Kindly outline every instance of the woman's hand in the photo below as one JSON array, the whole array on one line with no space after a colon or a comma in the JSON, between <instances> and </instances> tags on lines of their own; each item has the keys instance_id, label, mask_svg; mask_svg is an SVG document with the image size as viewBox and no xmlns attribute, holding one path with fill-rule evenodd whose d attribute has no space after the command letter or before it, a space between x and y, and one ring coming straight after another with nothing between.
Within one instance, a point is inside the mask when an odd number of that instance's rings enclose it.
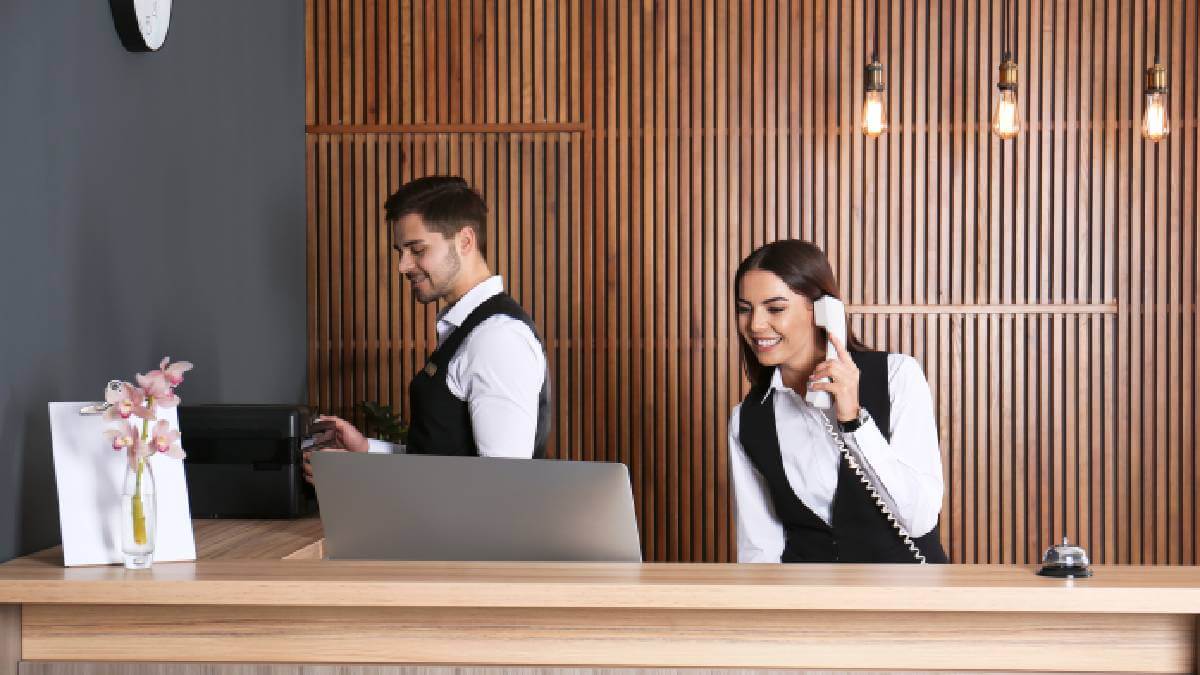
<instances>
[{"instance_id":1,"label":"woman's hand","mask_svg":"<svg viewBox=\"0 0 1200 675\"><path fill-rule=\"evenodd\" d=\"M817 365L811 376L809 385L812 390L829 392L833 398L836 418L839 422L848 422L858 417L860 409L859 396L859 386L860 372L850 355L840 340L830 334L829 339L837 351L838 358L825 361ZM817 381L821 378L831 378L828 382Z\"/></svg>"},{"instance_id":2,"label":"woman's hand","mask_svg":"<svg viewBox=\"0 0 1200 675\"><path fill-rule=\"evenodd\" d=\"M325 415L317 418L315 422L322 430L314 438L314 444L304 455L303 469L306 481L312 484L312 468L310 462L311 453L315 451L354 452L367 453L369 444L365 436L350 423L335 416Z\"/></svg>"}]
</instances>

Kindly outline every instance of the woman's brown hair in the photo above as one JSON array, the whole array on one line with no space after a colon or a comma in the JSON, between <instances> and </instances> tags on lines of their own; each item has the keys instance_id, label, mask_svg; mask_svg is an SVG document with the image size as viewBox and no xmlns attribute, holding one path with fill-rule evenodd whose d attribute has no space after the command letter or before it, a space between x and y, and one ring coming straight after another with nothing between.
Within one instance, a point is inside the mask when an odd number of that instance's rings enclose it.
<instances>
[{"instance_id":1,"label":"woman's brown hair","mask_svg":"<svg viewBox=\"0 0 1200 675\"><path fill-rule=\"evenodd\" d=\"M777 241L761 246L743 260L737 270L734 282L735 302L744 274L754 270L761 270L774 274L794 292L814 302L825 295L841 299L834 273L823 251L811 242L790 239ZM743 369L752 386L759 384L771 375L773 368L765 367L758 361L750 347L739 333L740 350ZM852 351L869 351L869 347L860 341L847 324L847 348Z\"/></svg>"}]
</instances>

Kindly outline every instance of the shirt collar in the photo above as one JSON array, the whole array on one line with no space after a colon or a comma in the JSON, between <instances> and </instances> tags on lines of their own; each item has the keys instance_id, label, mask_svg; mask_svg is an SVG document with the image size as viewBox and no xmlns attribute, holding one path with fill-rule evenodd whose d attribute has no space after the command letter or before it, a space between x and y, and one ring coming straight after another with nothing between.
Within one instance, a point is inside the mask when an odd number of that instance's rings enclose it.
<instances>
[{"instance_id":1,"label":"shirt collar","mask_svg":"<svg viewBox=\"0 0 1200 675\"><path fill-rule=\"evenodd\" d=\"M492 297L504 291L503 278L499 275L494 275L479 283L462 296L458 301L442 310L438 317L438 323L444 322L455 327L460 326L473 311L481 304Z\"/></svg>"},{"instance_id":2,"label":"shirt collar","mask_svg":"<svg viewBox=\"0 0 1200 675\"><path fill-rule=\"evenodd\" d=\"M771 378L761 401L761 403L765 403L771 395L776 389L789 391L791 390L782 383L782 376L779 368L775 368Z\"/></svg>"}]
</instances>

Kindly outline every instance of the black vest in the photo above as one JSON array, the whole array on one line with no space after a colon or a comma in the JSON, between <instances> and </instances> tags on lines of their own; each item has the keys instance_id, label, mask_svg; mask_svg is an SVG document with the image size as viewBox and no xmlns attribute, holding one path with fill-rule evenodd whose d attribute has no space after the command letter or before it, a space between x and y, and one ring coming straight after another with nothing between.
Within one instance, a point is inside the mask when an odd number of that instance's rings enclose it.
<instances>
[{"instance_id":1,"label":"black vest","mask_svg":"<svg viewBox=\"0 0 1200 675\"><path fill-rule=\"evenodd\" d=\"M831 524L827 524L807 507L787 482L780 451L772 397L766 396L769 380L755 385L740 407L739 439L751 462L767 484L774 510L785 530L785 545L781 562L865 562L894 563L916 562L893 527L885 518L843 456L839 466L837 485L831 509ZM887 354L883 352L851 352L852 357L860 371L860 403L870 414L885 437L890 439L890 400L888 388ZM939 542L939 530L936 525L930 532L913 540L929 563L949 562Z\"/></svg>"},{"instance_id":2,"label":"black vest","mask_svg":"<svg viewBox=\"0 0 1200 675\"><path fill-rule=\"evenodd\" d=\"M474 438L468 403L455 397L448 387L446 380L448 364L469 334L481 323L492 316L505 315L523 322L527 325L541 344L532 320L509 295L500 293L483 302L466 317L462 324L454 329L430 356L425 366L413 379L409 386L409 397L412 417L407 439L407 452L413 454L479 456L479 450ZM548 370L539 397L538 415L533 458L544 458L546 444L549 434L549 375Z\"/></svg>"}]
</instances>

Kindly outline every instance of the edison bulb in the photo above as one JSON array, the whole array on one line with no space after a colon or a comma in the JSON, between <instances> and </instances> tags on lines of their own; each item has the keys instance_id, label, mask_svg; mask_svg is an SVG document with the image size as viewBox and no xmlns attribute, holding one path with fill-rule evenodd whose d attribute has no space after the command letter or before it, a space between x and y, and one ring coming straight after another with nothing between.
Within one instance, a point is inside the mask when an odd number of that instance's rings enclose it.
<instances>
[{"instance_id":1,"label":"edison bulb","mask_svg":"<svg viewBox=\"0 0 1200 675\"><path fill-rule=\"evenodd\" d=\"M887 129L885 114L883 91L867 91L862 113L862 132L869 137L877 137Z\"/></svg>"},{"instance_id":2,"label":"edison bulb","mask_svg":"<svg viewBox=\"0 0 1200 675\"><path fill-rule=\"evenodd\" d=\"M1166 104L1166 96L1164 92L1156 91L1146 93L1146 101L1142 127L1143 136L1147 139L1156 142L1161 140L1169 134L1169 123Z\"/></svg>"},{"instance_id":3,"label":"edison bulb","mask_svg":"<svg viewBox=\"0 0 1200 675\"><path fill-rule=\"evenodd\" d=\"M1019 130L1019 112L1017 104L1016 93L1014 89L1000 89L993 117L993 132L1002 139L1010 139L1015 137Z\"/></svg>"}]
</instances>

